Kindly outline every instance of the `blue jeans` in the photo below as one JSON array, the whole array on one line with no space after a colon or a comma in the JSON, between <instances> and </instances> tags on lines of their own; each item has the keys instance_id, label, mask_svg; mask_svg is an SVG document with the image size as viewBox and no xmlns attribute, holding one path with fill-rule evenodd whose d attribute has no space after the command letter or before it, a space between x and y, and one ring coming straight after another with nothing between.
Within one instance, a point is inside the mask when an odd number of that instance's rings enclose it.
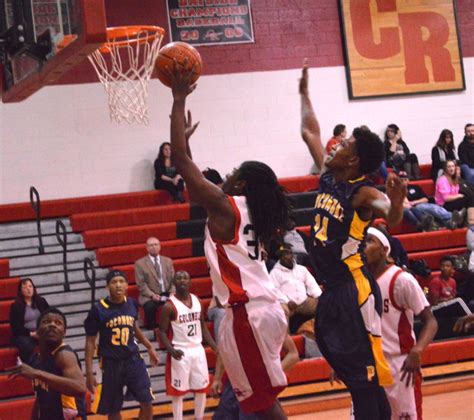
<instances>
[{"instance_id":1,"label":"blue jeans","mask_svg":"<svg viewBox=\"0 0 474 420\"><path fill-rule=\"evenodd\" d=\"M467 182L469 184L472 186L474 186L474 168L470 168L470 166L466 164L461 164L461 168L462 176Z\"/></svg>"},{"instance_id":2,"label":"blue jeans","mask_svg":"<svg viewBox=\"0 0 474 420\"><path fill-rule=\"evenodd\" d=\"M442 223L446 226L451 220L452 214L443 207L432 203L421 203L410 209L417 219L420 220L424 215L429 214L437 221Z\"/></svg>"}]
</instances>

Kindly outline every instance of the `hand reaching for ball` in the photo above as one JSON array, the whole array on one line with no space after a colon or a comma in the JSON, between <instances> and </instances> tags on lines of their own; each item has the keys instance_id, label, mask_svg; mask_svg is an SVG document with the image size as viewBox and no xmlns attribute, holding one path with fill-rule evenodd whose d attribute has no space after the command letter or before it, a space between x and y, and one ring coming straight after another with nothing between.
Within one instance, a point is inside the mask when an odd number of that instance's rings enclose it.
<instances>
[{"instance_id":1,"label":"hand reaching for ball","mask_svg":"<svg viewBox=\"0 0 474 420\"><path fill-rule=\"evenodd\" d=\"M197 85L196 83L191 83L195 73L195 66L190 66L187 58L185 58L183 65L178 65L177 59L174 59L173 67L171 70L167 69L172 82L172 91L174 100L184 100L189 94L193 92Z\"/></svg>"}]
</instances>

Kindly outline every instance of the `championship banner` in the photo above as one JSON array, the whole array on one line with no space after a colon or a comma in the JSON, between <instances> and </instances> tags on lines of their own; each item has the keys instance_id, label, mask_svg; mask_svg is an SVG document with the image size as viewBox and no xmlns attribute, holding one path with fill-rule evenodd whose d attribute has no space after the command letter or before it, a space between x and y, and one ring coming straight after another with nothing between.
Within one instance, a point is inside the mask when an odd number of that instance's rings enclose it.
<instances>
[{"instance_id":1,"label":"championship banner","mask_svg":"<svg viewBox=\"0 0 474 420\"><path fill-rule=\"evenodd\" d=\"M423 0L339 0L345 50L346 68L349 95L350 99L395 95L461 90L465 90L465 83L456 18L454 0L438 0L430 2Z\"/></svg>"},{"instance_id":2,"label":"championship banner","mask_svg":"<svg viewBox=\"0 0 474 420\"><path fill-rule=\"evenodd\" d=\"M194 45L214 45L248 43L253 43L254 39L251 15L250 0L167 0L170 41L182 41Z\"/></svg>"}]
</instances>

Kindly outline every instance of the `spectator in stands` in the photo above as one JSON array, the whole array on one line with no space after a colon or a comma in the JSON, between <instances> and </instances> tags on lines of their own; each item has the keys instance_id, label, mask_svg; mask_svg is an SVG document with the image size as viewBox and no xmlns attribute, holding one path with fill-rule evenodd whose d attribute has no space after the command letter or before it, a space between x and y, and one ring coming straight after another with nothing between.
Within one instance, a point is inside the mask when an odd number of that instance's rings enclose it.
<instances>
[{"instance_id":1,"label":"spectator in stands","mask_svg":"<svg viewBox=\"0 0 474 420\"><path fill-rule=\"evenodd\" d=\"M461 183L460 171L456 171L456 162L453 160L447 160L443 166L443 175L440 176L436 182L435 191L435 200L436 204L443 206L446 210L451 211L457 210L459 211L473 207L472 198L460 192L460 181Z\"/></svg>"},{"instance_id":2,"label":"spectator in stands","mask_svg":"<svg viewBox=\"0 0 474 420\"><path fill-rule=\"evenodd\" d=\"M409 179L420 179L420 170L417 157L415 154L411 153L407 145L402 138L401 132L398 126L394 124L389 124L386 128L384 145L385 151L385 159L387 167L390 167L397 171L403 170L408 173Z\"/></svg>"},{"instance_id":3,"label":"spectator in stands","mask_svg":"<svg viewBox=\"0 0 474 420\"><path fill-rule=\"evenodd\" d=\"M290 216L287 230L283 236L283 242L291 246L291 249L296 260L297 264L308 266L310 265L310 257L306 247L306 242L308 238L305 234L301 232L296 229L296 222L294 218Z\"/></svg>"},{"instance_id":4,"label":"spectator in stands","mask_svg":"<svg viewBox=\"0 0 474 420\"><path fill-rule=\"evenodd\" d=\"M334 127L333 132L333 137L330 139L328 141L325 148L327 153L329 154L334 147L341 143L341 141L345 139L347 137L347 133L346 126L343 124L338 124Z\"/></svg>"},{"instance_id":5,"label":"spectator in stands","mask_svg":"<svg viewBox=\"0 0 474 420\"><path fill-rule=\"evenodd\" d=\"M474 124L470 123L465 125L465 135L463 140L458 148L458 152L463 176L469 184L474 185Z\"/></svg>"},{"instance_id":6,"label":"spectator in stands","mask_svg":"<svg viewBox=\"0 0 474 420\"><path fill-rule=\"evenodd\" d=\"M161 144L157 158L154 163L155 175L155 189L163 189L169 192L173 198L174 201L183 203L185 201L183 195L184 181L179 173L178 175L176 168L173 163L171 157L171 146L169 142L165 142Z\"/></svg>"},{"instance_id":7,"label":"spectator in stands","mask_svg":"<svg viewBox=\"0 0 474 420\"><path fill-rule=\"evenodd\" d=\"M174 292L174 288L173 279L175 274L172 260L170 258L160 255L161 247L160 241L154 237L147 238L146 247L148 254L135 262L135 277L139 292L139 304L144 308L146 328L153 329L156 327L156 312L168 299L170 293Z\"/></svg>"},{"instance_id":8,"label":"spectator in stands","mask_svg":"<svg viewBox=\"0 0 474 420\"><path fill-rule=\"evenodd\" d=\"M307 268L296 263L292 249L288 244L283 244L280 249L280 258L273 268L270 274L270 278L283 297L282 305L288 320L295 315L300 315L304 317L313 317L315 313L318 299L322 292L316 281Z\"/></svg>"},{"instance_id":9,"label":"spectator in stands","mask_svg":"<svg viewBox=\"0 0 474 420\"><path fill-rule=\"evenodd\" d=\"M452 131L447 129L443 129L440 134L440 135L436 144L432 149L431 154L432 163L431 172L431 177L434 182L443 174L443 165L446 160L456 160L457 158L453 135Z\"/></svg>"},{"instance_id":10,"label":"spectator in stands","mask_svg":"<svg viewBox=\"0 0 474 420\"><path fill-rule=\"evenodd\" d=\"M407 196L404 203L404 219L409 223L415 226L418 231L429 231L433 230L433 224L434 220L447 228L452 229L462 226L464 218L464 211L455 210L452 212L447 211L444 207L438 205L430 202L431 200L425 193L421 187L415 184L409 185L408 176L406 172L402 171L397 173L407 187Z\"/></svg>"},{"instance_id":11,"label":"spectator in stands","mask_svg":"<svg viewBox=\"0 0 474 420\"><path fill-rule=\"evenodd\" d=\"M454 273L454 260L449 256L445 256L441 259L440 268L441 274L431 279L429 286L429 299L432 305L447 301L456 298L457 292L456 282L453 277Z\"/></svg>"},{"instance_id":12,"label":"spectator in stands","mask_svg":"<svg viewBox=\"0 0 474 420\"><path fill-rule=\"evenodd\" d=\"M12 339L13 345L18 348L21 360L25 363L31 363L31 359L34 353L35 348L38 344L38 336L36 331L37 327L37 321L42 313L49 307L48 302L38 294L32 279L28 278L20 279L17 290L17 296L10 308L10 323L13 337Z\"/></svg>"},{"instance_id":13,"label":"spectator in stands","mask_svg":"<svg viewBox=\"0 0 474 420\"><path fill-rule=\"evenodd\" d=\"M224 317L225 313L225 308L221 304L216 296L213 296L210 302L207 312L207 316L209 320L213 322L213 326L214 336L217 343L218 339L218 334L221 322Z\"/></svg>"}]
</instances>

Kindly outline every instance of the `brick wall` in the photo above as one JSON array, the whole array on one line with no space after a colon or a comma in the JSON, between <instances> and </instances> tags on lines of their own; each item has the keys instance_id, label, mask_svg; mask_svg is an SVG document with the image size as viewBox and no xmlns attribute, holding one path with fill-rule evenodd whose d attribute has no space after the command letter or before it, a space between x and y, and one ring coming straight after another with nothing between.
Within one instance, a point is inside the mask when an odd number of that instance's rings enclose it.
<instances>
[{"instance_id":1,"label":"brick wall","mask_svg":"<svg viewBox=\"0 0 474 420\"><path fill-rule=\"evenodd\" d=\"M245 72L278 70L299 68L303 57L309 57L311 67L343 66L344 62L338 11L338 0L253 0L251 4L252 9L255 43L223 46L198 47L203 59L205 75ZM168 32L166 4L165 0L106 0L108 26L139 24L149 24L162 26ZM456 0L458 20L461 34L463 57L474 57L474 0ZM96 78L90 69L90 64L86 62L61 80L60 83L96 82ZM170 42L167 36L163 43Z\"/></svg>"}]
</instances>

